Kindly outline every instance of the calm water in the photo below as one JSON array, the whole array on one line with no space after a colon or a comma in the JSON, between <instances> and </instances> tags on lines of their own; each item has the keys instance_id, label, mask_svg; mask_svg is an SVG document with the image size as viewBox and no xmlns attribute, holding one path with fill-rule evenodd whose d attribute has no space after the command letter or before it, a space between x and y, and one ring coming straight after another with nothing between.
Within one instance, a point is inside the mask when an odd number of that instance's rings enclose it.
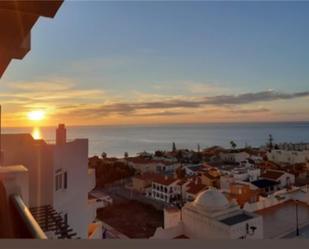
<instances>
[{"instance_id":1,"label":"calm water","mask_svg":"<svg viewBox=\"0 0 309 249\"><path fill-rule=\"evenodd\" d=\"M198 143L202 148L214 145L229 147L229 141L234 140L239 147L247 145L256 146L265 145L269 134L272 134L276 143L285 142L309 142L309 122L303 122L299 123L280 123L220 124L165 125L147 126L116 126L76 127L68 127L68 139L81 138L89 138L89 155L100 155L104 150L110 156L123 156L124 152L128 152L131 156L137 153L145 150L151 152L158 149L163 150L168 150L172 148L172 142L175 142L177 148L181 148L196 149ZM42 137L49 141L55 141L55 128L45 127L36 129L28 128L4 128L3 133L31 133L36 137Z\"/></svg>"}]
</instances>

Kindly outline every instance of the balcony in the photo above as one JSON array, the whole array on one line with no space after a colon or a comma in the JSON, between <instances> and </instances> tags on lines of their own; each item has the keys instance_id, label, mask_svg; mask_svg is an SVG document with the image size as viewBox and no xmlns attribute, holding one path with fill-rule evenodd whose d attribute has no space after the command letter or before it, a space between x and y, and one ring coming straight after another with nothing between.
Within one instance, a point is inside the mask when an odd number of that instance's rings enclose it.
<instances>
[{"instance_id":1,"label":"balcony","mask_svg":"<svg viewBox=\"0 0 309 249\"><path fill-rule=\"evenodd\" d=\"M26 205L20 195L16 194L13 194L8 197L4 185L0 181L0 198L1 202L0 210L1 208L0 221L0 238L11 238L26 239L30 238L39 239L47 239L47 237L39 225L34 218Z\"/></svg>"}]
</instances>

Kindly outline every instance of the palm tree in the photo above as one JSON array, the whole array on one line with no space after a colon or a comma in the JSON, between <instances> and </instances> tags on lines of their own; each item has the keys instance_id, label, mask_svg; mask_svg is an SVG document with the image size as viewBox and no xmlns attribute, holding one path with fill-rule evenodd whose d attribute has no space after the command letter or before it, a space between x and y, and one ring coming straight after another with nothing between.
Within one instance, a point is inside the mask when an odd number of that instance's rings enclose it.
<instances>
[{"instance_id":1,"label":"palm tree","mask_svg":"<svg viewBox=\"0 0 309 249\"><path fill-rule=\"evenodd\" d=\"M176 150L176 146L175 142L173 142L172 147L172 151L175 152L176 152L177 148Z\"/></svg>"},{"instance_id":2,"label":"palm tree","mask_svg":"<svg viewBox=\"0 0 309 249\"><path fill-rule=\"evenodd\" d=\"M238 146L237 145L233 140L231 141L230 142L232 149L234 149Z\"/></svg>"}]
</instances>

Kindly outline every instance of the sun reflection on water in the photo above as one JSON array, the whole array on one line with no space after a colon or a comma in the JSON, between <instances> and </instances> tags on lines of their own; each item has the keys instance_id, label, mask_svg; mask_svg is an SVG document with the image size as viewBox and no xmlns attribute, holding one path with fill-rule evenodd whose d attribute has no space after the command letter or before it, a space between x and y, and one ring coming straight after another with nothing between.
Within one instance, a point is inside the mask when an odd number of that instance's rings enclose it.
<instances>
[{"instance_id":1,"label":"sun reflection on water","mask_svg":"<svg viewBox=\"0 0 309 249\"><path fill-rule=\"evenodd\" d=\"M41 131L39 127L34 127L31 134L34 139L37 140L42 139L42 135Z\"/></svg>"}]
</instances>

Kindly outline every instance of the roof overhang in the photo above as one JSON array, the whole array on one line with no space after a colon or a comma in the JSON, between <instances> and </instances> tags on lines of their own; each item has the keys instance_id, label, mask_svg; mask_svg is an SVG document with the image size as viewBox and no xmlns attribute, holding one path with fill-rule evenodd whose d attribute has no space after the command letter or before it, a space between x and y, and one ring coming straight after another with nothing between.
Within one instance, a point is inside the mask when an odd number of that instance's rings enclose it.
<instances>
[{"instance_id":1,"label":"roof overhang","mask_svg":"<svg viewBox=\"0 0 309 249\"><path fill-rule=\"evenodd\" d=\"M21 1L15 0L11 0L9 1L0 1L0 76L1 77L12 59L23 59L26 54L31 50L31 30L40 16L52 18L55 16L63 1L64 0Z\"/></svg>"}]
</instances>

